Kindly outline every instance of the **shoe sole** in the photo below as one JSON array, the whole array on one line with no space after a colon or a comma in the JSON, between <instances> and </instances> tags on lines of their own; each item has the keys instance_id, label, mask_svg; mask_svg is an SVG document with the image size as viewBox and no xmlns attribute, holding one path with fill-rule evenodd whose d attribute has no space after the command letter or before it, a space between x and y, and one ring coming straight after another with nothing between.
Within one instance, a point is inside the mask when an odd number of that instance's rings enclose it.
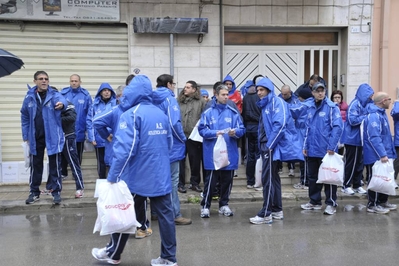
<instances>
[{"instance_id":1,"label":"shoe sole","mask_svg":"<svg viewBox=\"0 0 399 266\"><path fill-rule=\"evenodd\" d=\"M383 212L378 212L374 210L370 209L367 208L367 212L371 213L380 214L387 214L391 211Z\"/></svg>"},{"instance_id":2,"label":"shoe sole","mask_svg":"<svg viewBox=\"0 0 399 266\"><path fill-rule=\"evenodd\" d=\"M93 250L92 251L92 255L95 259L99 261L106 262L109 264L111 264L115 265L120 264L121 261L119 260L114 260L107 258L106 259L98 258L95 254Z\"/></svg>"},{"instance_id":3,"label":"shoe sole","mask_svg":"<svg viewBox=\"0 0 399 266\"><path fill-rule=\"evenodd\" d=\"M233 213L226 213L220 212L218 213L224 216L229 217L230 217L234 215Z\"/></svg>"},{"instance_id":4,"label":"shoe sole","mask_svg":"<svg viewBox=\"0 0 399 266\"><path fill-rule=\"evenodd\" d=\"M321 206L319 207L305 208L301 206L302 209L305 210L320 210L323 208Z\"/></svg>"},{"instance_id":5,"label":"shoe sole","mask_svg":"<svg viewBox=\"0 0 399 266\"><path fill-rule=\"evenodd\" d=\"M335 211L332 213L324 211L323 214L328 215L332 215L336 213L336 211Z\"/></svg>"},{"instance_id":6,"label":"shoe sole","mask_svg":"<svg viewBox=\"0 0 399 266\"><path fill-rule=\"evenodd\" d=\"M26 200L26 204L29 204L27 205L32 204L33 204L38 201L40 200L38 199L31 202L27 202Z\"/></svg>"},{"instance_id":7,"label":"shoe sole","mask_svg":"<svg viewBox=\"0 0 399 266\"><path fill-rule=\"evenodd\" d=\"M250 219L250 223L253 224L257 225L264 224L272 224L273 223L272 219L271 221L265 221L259 222L251 221Z\"/></svg>"},{"instance_id":8,"label":"shoe sole","mask_svg":"<svg viewBox=\"0 0 399 266\"><path fill-rule=\"evenodd\" d=\"M210 215L200 215L201 218L210 218Z\"/></svg>"}]
</instances>

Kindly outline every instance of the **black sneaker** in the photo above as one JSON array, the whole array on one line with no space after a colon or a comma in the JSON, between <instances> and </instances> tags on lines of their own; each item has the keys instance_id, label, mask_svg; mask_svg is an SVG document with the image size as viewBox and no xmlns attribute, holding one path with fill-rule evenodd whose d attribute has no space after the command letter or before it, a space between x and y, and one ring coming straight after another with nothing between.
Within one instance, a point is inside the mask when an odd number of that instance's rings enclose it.
<instances>
[{"instance_id":1,"label":"black sneaker","mask_svg":"<svg viewBox=\"0 0 399 266\"><path fill-rule=\"evenodd\" d=\"M26 204L31 204L35 203L35 202L40 200L40 197L39 196L35 196L35 195L31 193L26 201Z\"/></svg>"},{"instance_id":2,"label":"black sneaker","mask_svg":"<svg viewBox=\"0 0 399 266\"><path fill-rule=\"evenodd\" d=\"M53 203L57 205L59 205L61 202L61 196L59 194L55 194L54 196L53 194Z\"/></svg>"}]
</instances>

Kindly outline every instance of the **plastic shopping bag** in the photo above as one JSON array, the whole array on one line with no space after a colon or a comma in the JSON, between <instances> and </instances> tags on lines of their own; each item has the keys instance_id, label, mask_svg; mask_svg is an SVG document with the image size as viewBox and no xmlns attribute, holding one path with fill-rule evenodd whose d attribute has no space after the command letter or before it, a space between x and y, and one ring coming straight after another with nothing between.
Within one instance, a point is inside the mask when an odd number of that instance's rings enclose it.
<instances>
[{"instance_id":1,"label":"plastic shopping bag","mask_svg":"<svg viewBox=\"0 0 399 266\"><path fill-rule=\"evenodd\" d=\"M336 153L333 154L335 155L330 155L327 153L322 160L322 163L319 168L318 179L316 183L330 184L333 185L342 186L343 184L344 164L342 158L342 156Z\"/></svg>"},{"instance_id":2,"label":"plastic shopping bag","mask_svg":"<svg viewBox=\"0 0 399 266\"><path fill-rule=\"evenodd\" d=\"M213 160L215 168L215 170L216 170L220 169L229 165L230 163L228 159L228 155L227 146L225 141L223 135L219 135L215 144L213 151Z\"/></svg>"},{"instance_id":3,"label":"plastic shopping bag","mask_svg":"<svg viewBox=\"0 0 399 266\"><path fill-rule=\"evenodd\" d=\"M30 165L30 150L28 142L24 142L21 144L23 148L24 161L25 163L25 168L26 170L29 169Z\"/></svg>"},{"instance_id":4,"label":"plastic shopping bag","mask_svg":"<svg viewBox=\"0 0 399 266\"><path fill-rule=\"evenodd\" d=\"M203 137L199 134L198 127L200 120L198 120L198 121L194 127L191 133L188 138L194 141L200 142L202 143L203 141Z\"/></svg>"},{"instance_id":5,"label":"plastic shopping bag","mask_svg":"<svg viewBox=\"0 0 399 266\"><path fill-rule=\"evenodd\" d=\"M84 152L94 152L95 150L95 148L93 144L87 140L85 140L84 143Z\"/></svg>"},{"instance_id":6,"label":"plastic shopping bag","mask_svg":"<svg viewBox=\"0 0 399 266\"><path fill-rule=\"evenodd\" d=\"M262 182L262 159L261 157L257 159L255 169L255 183L254 188L263 187Z\"/></svg>"},{"instance_id":7,"label":"plastic shopping bag","mask_svg":"<svg viewBox=\"0 0 399 266\"><path fill-rule=\"evenodd\" d=\"M367 189L372 190L372 191L389 195L396 195L396 191L395 190L396 184L394 178L394 169L391 160L387 163L383 163L379 160L373 165L372 170L372 177L368 185Z\"/></svg>"},{"instance_id":8,"label":"plastic shopping bag","mask_svg":"<svg viewBox=\"0 0 399 266\"><path fill-rule=\"evenodd\" d=\"M121 181L113 184L108 182L98 184L98 191L99 197L97 201L97 208L98 214L93 233L99 231L101 235L108 235L114 233L135 233L137 227L141 227L140 223L137 222L136 217L133 198L125 182Z\"/></svg>"}]
</instances>

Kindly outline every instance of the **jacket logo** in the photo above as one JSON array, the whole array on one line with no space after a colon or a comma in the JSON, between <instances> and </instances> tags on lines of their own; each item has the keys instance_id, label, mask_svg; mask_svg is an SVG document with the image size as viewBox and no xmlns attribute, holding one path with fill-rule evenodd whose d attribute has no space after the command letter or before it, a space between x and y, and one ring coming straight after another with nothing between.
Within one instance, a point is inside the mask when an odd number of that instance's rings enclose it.
<instances>
[{"instance_id":1,"label":"jacket logo","mask_svg":"<svg viewBox=\"0 0 399 266\"><path fill-rule=\"evenodd\" d=\"M51 102L48 102L45 106L49 108L51 108Z\"/></svg>"},{"instance_id":2,"label":"jacket logo","mask_svg":"<svg viewBox=\"0 0 399 266\"><path fill-rule=\"evenodd\" d=\"M226 117L225 120L227 123L231 123L232 119L230 117Z\"/></svg>"},{"instance_id":3,"label":"jacket logo","mask_svg":"<svg viewBox=\"0 0 399 266\"><path fill-rule=\"evenodd\" d=\"M156 129L163 129L162 123L156 123Z\"/></svg>"},{"instance_id":4,"label":"jacket logo","mask_svg":"<svg viewBox=\"0 0 399 266\"><path fill-rule=\"evenodd\" d=\"M175 105L173 107L174 112L175 111L179 111L178 107Z\"/></svg>"},{"instance_id":5,"label":"jacket logo","mask_svg":"<svg viewBox=\"0 0 399 266\"><path fill-rule=\"evenodd\" d=\"M372 122L371 125L373 127L378 127L378 126L377 122Z\"/></svg>"},{"instance_id":6,"label":"jacket logo","mask_svg":"<svg viewBox=\"0 0 399 266\"><path fill-rule=\"evenodd\" d=\"M119 128L122 129L126 129L127 127L127 123L126 122L122 122L119 124Z\"/></svg>"},{"instance_id":7,"label":"jacket logo","mask_svg":"<svg viewBox=\"0 0 399 266\"><path fill-rule=\"evenodd\" d=\"M33 107L33 102L29 102L28 105L29 108Z\"/></svg>"},{"instance_id":8,"label":"jacket logo","mask_svg":"<svg viewBox=\"0 0 399 266\"><path fill-rule=\"evenodd\" d=\"M85 100L84 102L84 99L79 99L78 102L80 104L84 104Z\"/></svg>"},{"instance_id":9,"label":"jacket logo","mask_svg":"<svg viewBox=\"0 0 399 266\"><path fill-rule=\"evenodd\" d=\"M280 112L280 108L278 108L274 109L274 111L275 113L279 113Z\"/></svg>"},{"instance_id":10,"label":"jacket logo","mask_svg":"<svg viewBox=\"0 0 399 266\"><path fill-rule=\"evenodd\" d=\"M319 117L325 117L326 116L326 112L320 112L319 115Z\"/></svg>"}]
</instances>

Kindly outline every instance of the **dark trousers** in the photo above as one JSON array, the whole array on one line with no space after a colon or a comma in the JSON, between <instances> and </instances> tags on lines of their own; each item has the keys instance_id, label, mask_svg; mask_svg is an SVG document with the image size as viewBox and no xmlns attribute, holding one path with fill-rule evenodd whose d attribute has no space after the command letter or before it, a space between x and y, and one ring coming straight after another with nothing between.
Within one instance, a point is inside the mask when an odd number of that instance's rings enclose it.
<instances>
[{"instance_id":1,"label":"dark trousers","mask_svg":"<svg viewBox=\"0 0 399 266\"><path fill-rule=\"evenodd\" d=\"M396 153L398 157L395 159L393 165L394 163L394 177L396 181L397 177L397 176L399 172L399 147L395 147Z\"/></svg>"},{"instance_id":2,"label":"dark trousers","mask_svg":"<svg viewBox=\"0 0 399 266\"><path fill-rule=\"evenodd\" d=\"M161 240L161 252L160 257L168 260L172 262L176 262L176 232L175 228L174 215L170 193L166 195L158 197L150 197L151 209L155 211L155 212L158 217L158 222ZM111 236L110 242L107 245L106 250L107 254L110 258L115 260L119 260L129 237L129 234L114 233Z\"/></svg>"},{"instance_id":3,"label":"dark trousers","mask_svg":"<svg viewBox=\"0 0 399 266\"><path fill-rule=\"evenodd\" d=\"M345 162L344 181L343 186L344 188L349 187L353 184L353 188L357 188L361 187L361 181L363 178L363 171L364 167L363 160L363 147L359 146L345 145Z\"/></svg>"},{"instance_id":4,"label":"dark trousers","mask_svg":"<svg viewBox=\"0 0 399 266\"><path fill-rule=\"evenodd\" d=\"M42 181L43 171L43 167L44 152L46 147L45 142L45 138L41 139L36 139L36 155L30 155L30 177L29 181L30 187L30 192L36 196L40 196L40 186ZM48 156L49 162L49 168L47 185L46 187L52 191L52 195L59 194L62 190L61 167L61 153L56 154Z\"/></svg>"},{"instance_id":5,"label":"dark trousers","mask_svg":"<svg viewBox=\"0 0 399 266\"><path fill-rule=\"evenodd\" d=\"M199 185L201 182L201 171L203 151L202 144L201 142L194 141L190 139L189 138L186 142L186 154L188 155L191 175L190 179L190 183L193 185ZM185 162L186 158L184 158L184 159L180 161L179 178L179 187L184 187L185 185L185 178L186 180L185 173Z\"/></svg>"},{"instance_id":6,"label":"dark trousers","mask_svg":"<svg viewBox=\"0 0 399 266\"><path fill-rule=\"evenodd\" d=\"M214 191L216 187L218 181L219 181L220 191L219 190L220 195L219 202L219 208L228 205L230 195L233 183L234 170L207 170L207 175L205 178L203 197L201 202L201 206L209 209L211 205L212 197Z\"/></svg>"},{"instance_id":7,"label":"dark trousers","mask_svg":"<svg viewBox=\"0 0 399 266\"><path fill-rule=\"evenodd\" d=\"M273 161L273 157L272 152L268 151L264 152L262 150L261 154L262 158L262 173L263 195L263 206L256 216L263 217L270 216L272 212L277 212L282 211L282 201L281 182L280 177L278 172L279 170L278 161Z\"/></svg>"},{"instance_id":8,"label":"dark trousers","mask_svg":"<svg viewBox=\"0 0 399 266\"><path fill-rule=\"evenodd\" d=\"M255 173L256 161L259 156L258 139L258 133L256 132L247 132L246 134L248 149L247 156L246 171L247 185L255 185Z\"/></svg>"},{"instance_id":9,"label":"dark trousers","mask_svg":"<svg viewBox=\"0 0 399 266\"><path fill-rule=\"evenodd\" d=\"M307 157L305 157L305 161L300 161L300 181L302 185L308 186L308 180L307 175L308 177L307 168L307 162L306 164Z\"/></svg>"},{"instance_id":10,"label":"dark trousers","mask_svg":"<svg viewBox=\"0 0 399 266\"><path fill-rule=\"evenodd\" d=\"M96 153L97 163L97 167L98 175L100 179L106 179L106 172L105 155L105 147L96 147L95 149Z\"/></svg>"},{"instance_id":11,"label":"dark trousers","mask_svg":"<svg viewBox=\"0 0 399 266\"><path fill-rule=\"evenodd\" d=\"M81 168L77 152L76 142L76 138L73 136L70 136L66 137L64 146L62 154L63 156L67 161L71 168L72 173L75 180L76 186L76 190L80 190L84 189L83 179L82 175Z\"/></svg>"},{"instance_id":12,"label":"dark trousers","mask_svg":"<svg viewBox=\"0 0 399 266\"><path fill-rule=\"evenodd\" d=\"M386 194L376 192L368 189L367 191L368 199L368 207L376 206L387 202L388 200L388 195ZM372 168L374 164L369 164L371 165L366 165L366 167L368 175L367 178L369 184L370 182L373 174L372 173Z\"/></svg>"},{"instance_id":13,"label":"dark trousers","mask_svg":"<svg viewBox=\"0 0 399 266\"><path fill-rule=\"evenodd\" d=\"M147 197L144 197L136 194L132 194L133 196L134 201L135 205L136 218L137 220L141 225L140 229L145 230L148 228L149 228L150 224L147 215ZM155 213L155 211L153 210L151 211Z\"/></svg>"},{"instance_id":14,"label":"dark trousers","mask_svg":"<svg viewBox=\"0 0 399 266\"><path fill-rule=\"evenodd\" d=\"M68 160L67 156L66 156L63 151L61 158L61 167L62 171L61 172L63 176L68 176L68 163L72 170L72 167ZM84 142L76 142L75 148L75 152L77 155L79 166L81 166L82 162L82 157L84 146ZM76 181L76 178L75 179Z\"/></svg>"},{"instance_id":15,"label":"dark trousers","mask_svg":"<svg viewBox=\"0 0 399 266\"><path fill-rule=\"evenodd\" d=\"M336 202L337 198L337 186L328 184L320 184L316 183L318 178L319 167L320 167L323 158L315 157L308 157L307 163L308 173L308 177L309 193L310 203L314 205L321 205L321 192L324 186L325 197L326 195L325 204L327 205L334 206L334 207L338 206Z\"/></svg>"}]
</instances>

